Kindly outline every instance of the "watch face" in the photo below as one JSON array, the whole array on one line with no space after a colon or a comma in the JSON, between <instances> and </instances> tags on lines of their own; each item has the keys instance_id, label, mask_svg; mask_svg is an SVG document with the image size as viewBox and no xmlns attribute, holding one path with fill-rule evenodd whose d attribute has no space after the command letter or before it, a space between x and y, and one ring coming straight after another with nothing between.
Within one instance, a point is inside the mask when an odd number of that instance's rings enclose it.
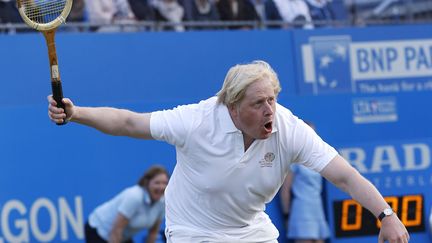
<instances>
[{"instance_id":1,"label":"watch face","mask_svg":"<svg viewBox=\"0 0 432 243\"><path fill-rule=\"evenodd\" d=\"M392 214L393 214L393 210L389 208L385 209L383 210L385 211L383 211L386 216L388 216Z\"/></svg>"}]
</instances>

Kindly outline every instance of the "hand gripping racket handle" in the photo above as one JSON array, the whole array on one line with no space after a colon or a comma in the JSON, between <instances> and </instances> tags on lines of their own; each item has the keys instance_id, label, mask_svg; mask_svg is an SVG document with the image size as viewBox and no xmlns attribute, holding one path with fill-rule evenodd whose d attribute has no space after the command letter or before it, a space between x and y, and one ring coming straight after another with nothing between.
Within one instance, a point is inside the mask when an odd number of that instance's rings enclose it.
<instances>
[{"instance_id":1,"label":"hand gripping racket handle","mask_svg":"<svg viewBox=\"0 0 432 243\"><path fill-rule=\"evenodd\" d=\"M62 101L63 97L63 94L61 82L59 79L58 81L52 82L51 81L52 91L53 97L57 104L56 106L59 108L62 108L65 112L66 113L65 105ZM67 123L68 122L64 119L65 120L61 123L55 123L58 125L63 125Z\"/></svg>"}]
</instances>

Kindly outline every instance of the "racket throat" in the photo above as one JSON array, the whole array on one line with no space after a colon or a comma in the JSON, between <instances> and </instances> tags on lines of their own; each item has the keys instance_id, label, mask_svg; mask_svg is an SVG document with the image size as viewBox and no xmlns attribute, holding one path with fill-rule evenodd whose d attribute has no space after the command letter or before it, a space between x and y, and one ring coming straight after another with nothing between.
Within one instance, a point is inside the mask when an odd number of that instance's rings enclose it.
<instances>
[{"instance_id":1,"label":"racket throat","mask_svg":"<svg viewBox=\"0 0 432 243\"><path fill-rule=\"evenodd\" d=\"M60 75L58 67L58 60L56 51L55 38L55 29L51 30L42 32L45 38L48 51L50 68L51 76L53 82L60 79Z\"/></svg>"}]
</instances>

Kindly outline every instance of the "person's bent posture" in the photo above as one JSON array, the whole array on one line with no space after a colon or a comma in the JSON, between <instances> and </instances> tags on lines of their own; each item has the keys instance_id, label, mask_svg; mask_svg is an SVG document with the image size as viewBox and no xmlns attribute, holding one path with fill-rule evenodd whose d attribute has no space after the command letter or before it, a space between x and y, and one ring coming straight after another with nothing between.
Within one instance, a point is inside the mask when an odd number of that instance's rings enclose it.
<instances>
[{"instance_id":1,"label":"person's bent posture","mask_svg":"<svg viewBox=\"0 0 432 243\"><path fill-rule=\"evenodd\" d=\"M64 99L66 113L49 97L49 116L53 122L62 122L64 119L90 126L108 134L166 141L176 147L177 163L166 191L166 235L169 242L277 242L279 233L265 212L265 204L271 201L281 186L288 171L291 163L299 163L316 171L340 188L348 193L377 217L389 206L374 186L362 176L332 147L326 143L306 124L277 102L277 97L281 89L277 75L267 63L262 61L256 61L251 63L232 67L227 74L222 88L216 96L195 104L179 106L173 109L142 114L126 110L110 108L95 108L75 106L69 99ZM383 218L378 242L408 242L409 236L407 230L394 213Z\"/></svg>"}]
</instances>

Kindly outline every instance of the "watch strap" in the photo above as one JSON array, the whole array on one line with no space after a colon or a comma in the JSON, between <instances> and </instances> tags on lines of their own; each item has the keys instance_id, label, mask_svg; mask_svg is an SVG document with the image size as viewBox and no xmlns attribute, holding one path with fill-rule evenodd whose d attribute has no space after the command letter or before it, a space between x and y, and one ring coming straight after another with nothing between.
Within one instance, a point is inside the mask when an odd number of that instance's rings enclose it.
<instances>
[{"instance_id":1,"label":"watch strap","mask_svg":"<svg viewBox=\"0 0 432 243\"><path fill-rule=\"evenodd\" d=\"M392 208L387 208L383 210L378 217L379 221L382 221L384 217L392 215L394 212Z\"/></svg>"},{"instance_id":2,"label":"watch strap","mask_svg":"<svg viewBox=\"0 0 432 243\"><path fill-rule=\"evenodd\" d=\"M379 221L381 222L386 215L384 212L383 213L382 211L378 217Z\"/></svg>"}]
</instances>

